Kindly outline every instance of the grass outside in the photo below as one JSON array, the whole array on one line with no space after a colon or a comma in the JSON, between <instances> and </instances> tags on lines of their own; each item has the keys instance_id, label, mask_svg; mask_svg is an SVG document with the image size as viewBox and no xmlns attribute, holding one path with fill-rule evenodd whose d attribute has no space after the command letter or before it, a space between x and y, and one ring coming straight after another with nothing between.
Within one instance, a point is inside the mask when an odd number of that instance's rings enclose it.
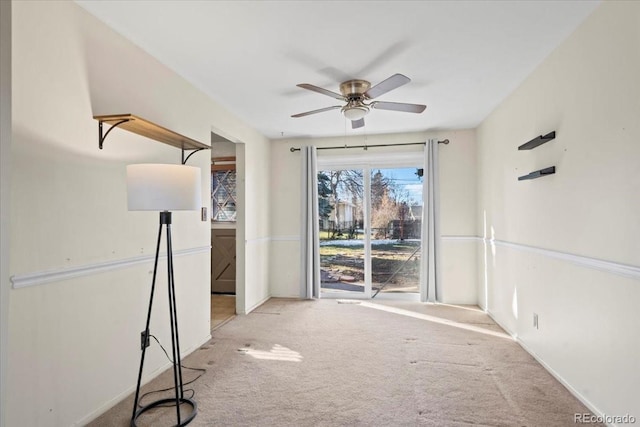
<instances>
[{"instance_id":1,"label":"grass outside","mask_svg":"<svg viewBox=\"0 0 640 427\"><path fill-rule=\"evenodd\" d=\"M320 241L327 240L350 240L349 235L349 230L344 230L340 231L320 230L319 233L319 237ZM364 234L363 236L362 230L356 230L352 238L357 239L364 239Z\"/></svg>"},{"instance_id":2,"label":"grass outside","mask_svg":"<svg viewBox=\"0 0 640 427\"><path fill-rule=\"evenodd\" d=\"M419 247L420 243L416 241L404 241L388 240L383 243L378 242L372 243L372 276L373 288L376 289L388 280L396 270L401 269L389 282L383 290L387 291L418 292L419 274L419 263L420 251L413 255L409 261L407 260L415 250ZM321 268L334 276L352 276L357 282L364 283L364 244L356 244L352 241L339 242L333 241L329 244L323 244L320 248Z\"/></svg>"}]
</instances>

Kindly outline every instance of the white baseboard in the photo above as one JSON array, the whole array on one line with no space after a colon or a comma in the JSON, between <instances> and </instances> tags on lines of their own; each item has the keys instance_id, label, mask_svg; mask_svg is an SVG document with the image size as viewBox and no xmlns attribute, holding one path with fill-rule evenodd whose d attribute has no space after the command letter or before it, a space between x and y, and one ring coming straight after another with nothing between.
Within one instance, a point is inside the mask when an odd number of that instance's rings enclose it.
<instances>
[{"instance_id":1,"label":"white baseboard","mask_svg":"<svg viewBox=\"0 0 640 427\"><path fill-rule=\"evenodd\" d=\"M592 412L598 417L603 416L603 412L599 410L596 406L580 393L567 381L557 372L553 369L538 355L531 349L519 338L517 338L517 343L535 359L539 363L557 380L566 388L568 389L570 393L580 401Z\"/></svg>"},{"instance_id":2,"label":"white baseboard","mask_svg":"<svg viewBox=\"0 0 640 427\"><path fill-rule=\"evenodd\" d=\"M271 294L270 294L264 298L260 301L255 304L246 310L245 311L244 313L238 313L241 314L245 314L245 315L250 313L257 308L272 298Z\"/></svg>"},{"instance_id":3,"label":"white baseboard","mask_svg":"<svg viewBox=\"0 0 640 427\"><path fill-rule=\"evenodd\" d=\"M299 294L282 294L274 293L276 294L271 294L271 298L275 298L292 299L301 299Z\"/></svg>"},{"instance_id":4,"label":"white baseboard","mask_svg":"<svg viewBox=\"0 0 640 427\"><path fill-rule=\"evenodd\" d=\"M556 371L552 368L536 353L530 348L519 338L517 334L512 331L500 322L496 318L490 311L486 310L485 311L491 319L509 334L513 337L514 340L558 381L575 397L589 409L592 413L598 417L602 417L603 413L591 402L578 391ZM615 427L612 423L607 425Z\"/></svg>"},{"instance_id":5,"label":"white baseboard","mask_svg":"<svg viewBox=\"0 0 640 427\"><path fill-rule=\"evenodd\" d=\"M493 321L510 335L511 335L513 339L517 341L517 333L516 333L496 319L496 318L493 313L485 308L482 308Z\"/></svg>"},{"instance_id":6,"label":"white baseboard","mask_svg":"<svg viewBox=\"0 0 640 427\"><path fill-rule=\"evenodd\" d=\"M136 385L134 384L112 398L105 402L99 407L74 423L73 426L84 426L96 419L102 415L135 391ZM170 368L172 365L168 360L167 362L151 372L143 376L141 383L142 387L157 377L166 370ZM181 358L185 358L198 349L213 338L210 333L208 336L197 345L193 346L182 352Z\"/></svg>"}]
</instances>

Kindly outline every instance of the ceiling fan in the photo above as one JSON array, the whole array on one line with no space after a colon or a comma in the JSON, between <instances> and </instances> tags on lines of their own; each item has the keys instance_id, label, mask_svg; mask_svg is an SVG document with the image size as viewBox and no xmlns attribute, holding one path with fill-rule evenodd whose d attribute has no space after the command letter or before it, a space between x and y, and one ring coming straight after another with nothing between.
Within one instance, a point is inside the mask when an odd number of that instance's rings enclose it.
<instances>
[{"instance_id":1,"label":"ceiling fan","mask_svg":"<svg viewBox=\"0 0 640 427\"><path fill-rule=\"evenodd\" d=\"M364 126L364 116L372 109L376 109L416 113L421 113L426 109L426 105L378 101L366 102L376 98L411 81L409 78L401 74L395 74L372 87L369 81L357 79L346 81L340 84L340 94L320 87L305 83L297 85L298 87L320 93L342 101L346 102L346 105L337 105L292 115L291 117L296 118L332 110L339 109L347 119L351 120L353 129L359 128Z\"/></svg>"}]
</instances>

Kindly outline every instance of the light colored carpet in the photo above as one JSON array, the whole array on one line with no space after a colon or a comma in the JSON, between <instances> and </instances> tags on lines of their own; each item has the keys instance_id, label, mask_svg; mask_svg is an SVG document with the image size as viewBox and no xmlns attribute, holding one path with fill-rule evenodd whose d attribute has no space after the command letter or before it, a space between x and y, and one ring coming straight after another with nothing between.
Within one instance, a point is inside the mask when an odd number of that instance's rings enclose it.
<instances>
[{"instance_id":1,"label":"light colored carpet","mask_svg":"<svg viewBox=\"0 0 640 427\"><path fill-rule=\"evenodd\" d=\"M193 386L199 411L191 426L574 426L574 414L589 411L487 316L476 308L401 302L375 301L358 304L326 300L305 301L272 299L247 316L238 316L214 331L212 340L183 361L184 365L207 368L207 372ZM128 425L133 401L132 395L89 425L95 427ZM159 426L175 424L175 408L163 408L140 419L140 425ZM144 389L149 390L170 385L171 374L166 372ZM185 381L196 375L185 370Z\"/></svg>"}]
</instances>

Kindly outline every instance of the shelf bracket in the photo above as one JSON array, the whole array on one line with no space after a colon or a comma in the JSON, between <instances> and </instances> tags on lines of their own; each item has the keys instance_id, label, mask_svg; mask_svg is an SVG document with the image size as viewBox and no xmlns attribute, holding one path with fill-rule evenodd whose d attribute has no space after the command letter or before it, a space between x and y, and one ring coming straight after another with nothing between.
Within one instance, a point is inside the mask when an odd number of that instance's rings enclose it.
<instances>
[{"instance_id":1,"label":"shelf bracket","mask_svg":"<svg viewBox=\"0 0 640 427\"><path fill-rule=\"evenodd\" d=\"M99 149L103 150L103 145L104 141L109 133L115 128L120 125L126 122L130 121L130 119L124 119L120 121L119 121L114 124L103 134L103 121L99 121Z\"/></svg>"},{"instance_id":2,"label":"shelf bracket","mask_svg":"<svg viewBox=\"0 0 640 427\"><path fill-rule=\"evenodd\" d=\"M555 174L555 166L551 166L546 168L535 171L523 176L518 177L518 180L521 181L526 180L535 179L553 174Z\"/></svg>"},{"instance_id":3,"label":"shelf bracket","mask_svg":"<svg viewBox=\"0 0 640 427\"><path fill-rule=\"evenodd\" d=\"M537 137L518 147L518 150L530 150L548 142L555 139L556 135L555 130L545 135L541 135Z\"/></svg>"},{"instance_id":4,"label":"shelf bracket","mask_svg":"<svg viewBox=\"0 0 640 427\"><path fill-rule=\"evenodd\" d=\"M185 150L186 149L182 148L182 164L185 165L189 158L194 154L200 151L205 150L205 148L201 148L193 149L193 151L185 157Z\"/></svg>"}]
</instances>

